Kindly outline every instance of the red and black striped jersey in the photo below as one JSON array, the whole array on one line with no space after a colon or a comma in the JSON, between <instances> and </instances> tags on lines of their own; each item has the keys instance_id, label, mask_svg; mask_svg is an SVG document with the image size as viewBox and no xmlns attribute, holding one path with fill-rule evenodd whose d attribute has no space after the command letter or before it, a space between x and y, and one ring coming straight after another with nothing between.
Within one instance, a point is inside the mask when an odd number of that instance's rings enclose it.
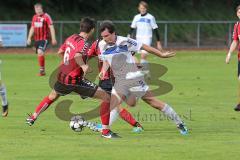
<instances>
[{"instance_id":1,"label":"red and black striped jersey","mask_svg":"<svg viewBox=\"0 0 240 160\"><path fill-rule=\"evenodd\" d=\"M102 69L103 63L100 57L101 54L99 48L98 49L98 44L100 40L96 40L91 46L89 50L88 51L88 56L89 58L98 56L98 63L99 73ZM101 80L106 80L111 78L111 76L113 76L110 68L109 68L107 73L105 75Z\"/></svg>"},{"instance_id":2,"label":"red and black striped jersey","mask_svg":"<svg viewBox=\"0 0 240 160\"><path fill-rule=\"evenodd\" d=\"M34 27L34 39L35 41L44 40L48 40L50 36L49 33L49 26L53 24L51 17L46 13L41 14L43 15L38 15L36 14L33 16L31 26Z\"/></svg>"},{"instance_id":3,"label":"red and black striped jersey","mask_svg":"<svg viewBox=\"0 0 240 160\"><path fill-rule=\"evenodd\" d=\"M82 54L82 56L84 63L86 63L87 57L88 48L88 44L85 39L78 34L75 34L67 38L60 48L64 53L64 55L63 59L59 68L58 79L58 81L64 84L70 84L74 85L78 83L82 78L83 72L81 68L77 63L75 59L75 55L78 53Z\"/></svg>"}]
</instances>

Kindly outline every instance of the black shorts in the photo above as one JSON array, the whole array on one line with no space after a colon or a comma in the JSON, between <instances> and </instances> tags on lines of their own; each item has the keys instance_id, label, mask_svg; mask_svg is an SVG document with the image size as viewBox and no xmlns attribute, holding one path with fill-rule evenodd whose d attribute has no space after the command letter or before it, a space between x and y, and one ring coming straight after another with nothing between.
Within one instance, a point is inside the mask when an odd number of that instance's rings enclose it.
<instances>
[{"instance_id":1,"label":"black shorts","mask_svg":"<svg viewBox=\"0 0 240 160\"><path fill-rule=\"evenodd\" d=\"M44 53L46 49L48 44L48 40L40 40L35 42L36 54L37 52L38 51L36 50L41 49Z\"/></svg>"},{"instance_id":2,"label":"black shorts","mask_svg":"<svg viewBox=\"0 0 240 160\"><path fill-rule=\"evenodd\" d=\"M99 83L99 87L100 87L108 93L111 94L112 89L113 85L113 83L111 79L106 79L108 80L100 80Z\"/></svg>"},{"instance_id":3,"label":"black shorts","mask_svg":"<svg viewBox=\"0 0 240 160\"><path fill-rule=\"evenodd\" d=\"M95 93L97 90L98 86L95 84L86 79L82 80L77 84L75 85L67 85L62 83L58 81L55 83L54 88L55 91L62 96L64 96L73 92L74 92L82 96L87 97L93 97Z\"/></svg>"}]
</instances>

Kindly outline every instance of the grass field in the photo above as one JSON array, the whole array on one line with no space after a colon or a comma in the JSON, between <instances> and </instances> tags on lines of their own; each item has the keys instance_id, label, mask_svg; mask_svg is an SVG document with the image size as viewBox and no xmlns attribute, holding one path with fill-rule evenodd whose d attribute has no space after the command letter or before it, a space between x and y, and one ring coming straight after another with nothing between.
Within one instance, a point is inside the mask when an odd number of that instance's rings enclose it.
<instances>
[{"instance_id":1,"label":"grass field","mask_svg":"<svg viewBox=\"0 0 240 160\"><path fill-rule=\"evenodd\" d=\"M143 124L145 131L139 134L131 133L131 127L120 119L113 126L113 131L118 132L123 138L115 140L102 139L98 133L94 133L86 129L80 133L73 132L69 127L69 122L59 120L55 115L54 109L56 104L53 104L47 111L43 113L34 126L30 127L25 124L26 113L33 112L36 106L42 98L48 94L50 90L48 83L49 74L54 70L60 60L54 55L48 55L46 60L47 64L47 77L40 77L36 76L38 69L37 63L35 55L4 54L0 54L0 59L3 59L2 69L3 79L7 87L10 106L10 112L8 118L0 118L0 160L55 160L96 159L107 160L134 159L143 160L147 159L156 160L184 160L188 159L201 160L211 159L212 160L223 160L228 159L235 160L239 159L240 137L240 113L233 112L233 107L237 101L236 56L229 65L224 64L225 54L223 51L179 51L177 57L170 59L159 59L152 57L150 58L152 62L159 63L167 67L169 71L160 79L170 83L174 86L173 90L167 94L157 97L172 105L179 114L182 115L190 130L189 136L181 136L172 122L166 120L150 118L151 113L159 115L158 112L140 101L137 107L129 109L135 114L140 113L139 121ZM71 111L75 113L89 110L99 103L90 99L82 101L78 96L71 95L60 99L73 99L74 101Z\"/></svg>"}]
</instances>

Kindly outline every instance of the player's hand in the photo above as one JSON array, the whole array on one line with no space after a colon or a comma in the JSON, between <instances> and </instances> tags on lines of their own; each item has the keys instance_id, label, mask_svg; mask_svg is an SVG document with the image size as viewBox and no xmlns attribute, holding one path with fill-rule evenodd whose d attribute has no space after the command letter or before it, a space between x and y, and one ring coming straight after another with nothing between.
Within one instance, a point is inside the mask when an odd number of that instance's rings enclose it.
<instances>
[{"instance_id":1,"label":"player's hand","mask_svg":"<svg viewBox=\"0 0 240 160\"><path fill-rule=\"evenodd\" d=\"M171 51L166 51L162 52L161 56L162 54L162 58L168 58L172 57L176 55L176 53Z\"/></svg>"},{"instance_id":2,"label":"player's hand","mask_svg":"<svg viewBox=\"0 0 240 160\"><path fill-rule=\"evenodd\" d=\"M88 73L92 73L93 71L93 69L92 68L88 66L87 74Z\"/></svg>"},{"instance_id":3,"label":"player's hand","mask_svg":"<svg viewBox=\"0 0 240 160\"><path fill-rule=\"evenodd\" d=\"M228 53L226 57L226 61L225 59L226 64L229 64L231 57L231 53Z\"/></svg>"},{"instance_id":4,"label":"player's hand","mask_svg":"<svg viewBox=\"0 0 240 160\"><path fill-rule=\"evenodd\" d=\"M57 45L57 43L56 39L52 39L52 45Z\"/></svg>"},{"instance_id":5,"label":"player's hand","mask_svg":"<svg viewBox=\"0 0 240 160\"><path fill-rule=\"evenodd\" d=\"M31 45L31 39L27 39L27 45Z\"/></svg>"},{"instance_id":6,"label":"player's hand","mask_svg":"<svg viewBox=\"0 0 240 160\"><path fill-rule=\"evenodd\" d=\"M99 76L100 79L103 79L104 77L104 73L101 71L98 76Z\"/></svg>"},{"instance_id":7,"label":"player's hand","mask_svg":"<svg viewBox=\"0 0 240 160\"><path fill-rule=\"evenodd\" d=\"M87 74L89 66L85 64L86 65L82 65L81 67L84 73L83 77L85 77L86 73Z\"/></svg>"}]
</instances>

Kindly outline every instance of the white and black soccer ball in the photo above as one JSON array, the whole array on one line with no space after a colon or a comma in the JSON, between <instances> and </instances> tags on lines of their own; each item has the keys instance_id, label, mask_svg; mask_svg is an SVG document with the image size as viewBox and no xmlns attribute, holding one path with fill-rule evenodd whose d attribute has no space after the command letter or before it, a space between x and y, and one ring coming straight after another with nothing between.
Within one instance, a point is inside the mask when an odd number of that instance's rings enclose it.
<instances>
[{"instance_id":1,"label":"white and black soccer ball","mask_svg":"<svg viewBox=\"0 0 240 160\"><path fill-rule=\"evenodd\" d=\"M81 132L85 126L84 127L85 122L86 122L82 116L78 115L77 116L73 116L70 121L70 125L69 123L71 129L76 132Z\"/></svg>"}]
</instances>

